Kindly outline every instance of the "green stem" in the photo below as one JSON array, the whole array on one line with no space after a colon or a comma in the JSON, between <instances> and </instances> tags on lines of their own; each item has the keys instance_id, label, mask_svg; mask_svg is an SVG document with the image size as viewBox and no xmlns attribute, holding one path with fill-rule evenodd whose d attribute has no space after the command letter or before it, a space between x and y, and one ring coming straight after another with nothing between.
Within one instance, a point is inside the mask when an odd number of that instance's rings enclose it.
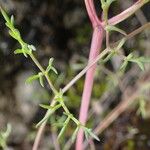
<instances>
[{"instance_id":1,"label":"green stem","mask_svg":"<svg viewBox=\"0 0 150 150\"><path fill-rule=\"evenodd\" d=\"M51 89L55 95L59 93L58 92L53 85L48 75L44 69L38 61L33 54L32 52L30 55L30 56L33 61L43 74L48 82L49 85Z\"/></svg>"}]
</instances>

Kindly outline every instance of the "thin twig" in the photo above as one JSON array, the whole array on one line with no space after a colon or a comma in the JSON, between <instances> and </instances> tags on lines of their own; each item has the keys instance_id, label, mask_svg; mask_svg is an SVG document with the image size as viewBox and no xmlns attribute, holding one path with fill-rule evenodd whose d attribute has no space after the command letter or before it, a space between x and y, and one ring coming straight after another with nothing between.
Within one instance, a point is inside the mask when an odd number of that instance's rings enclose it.
<instances>
[{"instance_id":1,"label":"thin twig","mask_svg":"<svg viewBox=\"0 0 150 150\"><path fill-rule=\"evenodd\" d=\"M109 25L115 25L121 22L126 19L132 15L139 9L144 5L149 2L149 0L145 1L147 0L140 0L138 1L130 7L114 17L112 17L112 18L108 20ZM105 26L105 22L102 22L102 26Z\"/></svg>"}]
</instances>

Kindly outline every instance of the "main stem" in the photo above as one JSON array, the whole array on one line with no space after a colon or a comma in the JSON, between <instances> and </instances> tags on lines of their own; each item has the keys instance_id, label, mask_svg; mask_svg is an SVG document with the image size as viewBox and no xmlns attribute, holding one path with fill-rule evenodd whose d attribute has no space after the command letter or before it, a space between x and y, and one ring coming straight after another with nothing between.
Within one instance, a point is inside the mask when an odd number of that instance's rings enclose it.
<instances>
[{"instance_id":1,"label":"main stem","mask_svg":"<svg viewBox=\"0 0 150 150\"><path fill-rule=\"evenodd\" d=\"M81 106L80 110L79 121L84 125L85 125L87 118L89 105L91 97L92 89L93 88L94 74L96 69L96 65L93 65L87 72L86 74L84 88L82 98ZM90 62L95 59L98 55L101 48L102 43L103 39L103 28L100 26L96 26L94 29L92 39L90 53L89 58L89 62ZM76 144L76 150L83 150L83 146L84 134L83 129L80 129L78 133Z\"/></svg>"}]
</instances>

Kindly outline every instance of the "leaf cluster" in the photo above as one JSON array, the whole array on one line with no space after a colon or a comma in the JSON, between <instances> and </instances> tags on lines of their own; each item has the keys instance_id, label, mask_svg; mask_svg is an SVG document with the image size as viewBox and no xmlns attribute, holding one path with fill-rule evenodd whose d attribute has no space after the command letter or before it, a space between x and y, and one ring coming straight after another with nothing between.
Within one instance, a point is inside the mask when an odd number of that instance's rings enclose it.
<instances>
[{"instance_id":1,"label":"leaf cluster","mask_svg":"<svg viewBox=\"0 0 150 150\"><path fill-rule=\"evenodd\" d=\"M136 63L143 72L145 69L144 65L145 63L149 63L150 62L150 58L144 57L143 56L139 57L136 57L132 54L134 53L130 53L127 57L124 58L124 61L120 68L121 70L125 70L125 69L127 66L129 62Z\"/></svg>"}]
</instances>

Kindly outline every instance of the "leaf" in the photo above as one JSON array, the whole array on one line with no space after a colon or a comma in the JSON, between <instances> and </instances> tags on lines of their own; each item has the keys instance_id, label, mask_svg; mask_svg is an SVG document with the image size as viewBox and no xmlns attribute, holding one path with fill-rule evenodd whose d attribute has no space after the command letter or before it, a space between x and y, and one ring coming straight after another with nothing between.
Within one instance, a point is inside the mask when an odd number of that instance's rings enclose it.
<instances>
[{"instance_id":1,"label":"leaf","mask_svg":"<svg viewBox=\"0 0 150 150\"><path fill-rule=\"evenodd\" d=\"M45 109L53 109L54 107L49 105L39 104L39 106Z\"/></svg>"},{"instance_id":2,"label":"leaf","mask_svg":"<svg viewBox=\"0 0 150 150\"><path fill-rule=\"evenodd\" d=\"M100 140L97 135L94 134L91 130L92 129L84 128L84 132L85 132L86 139L90 138L88 137L90 136L95 139L95 140L100 141Z\"/></svg>"},{"instance_id":3,"label":"leaf","mask_svg":"<svg viewBox=\"0 0 150 150\"><path fill-rule=\"evenodd\" d=\"M89 135L87 131L88 130L84 130L84 132L87 142L89 139Z\"/></svg>"},{"instance_id":4,"label":"leaf","mask_svg":"<svg viewBox=\"0 0 150 150\"><path fill-rule=\"evenodd\" d=\"M89 135L95 139L95 140L100 141L100 140L97 135L94 134L91 130L92 129L88 129L88 131Z\"/></svg>"},{"instance_id":5,"label":"leaf","mask_svg":"<svg viewBox=\"0 0 150 150\"><path fill-rule=\"evenodd\" d=\"M121 64L120 70L125 70L126 66L127 68L128 63L129 62L125 60L122 65Z\"/></svg>"},{"instance_id":6,"label":"leaf","mask_svg":"<svg viewBox=\"0 0 150 150\"><path fill-rule=\"evenodd\" d=\"M64 125L60 132L58 136L58 139L60 139L62 135L63 135L65 131L67 126L68 126L70 119L70 117L68 117L64 123Z\"/></svg>"},{"instance_id":7,"label":"leaf","mask_svg":"<svg viewBox=\"0 0 150 150\"><path fill-rule=\"evenodd\" d=\"M142 62L138 61L137 62L137 63L141 70L144 71L145 69L144 64Z\"/></svg>"},{"instance_id":8,"label":"leaf","mask_svg":"<svg viewBox=\"0 0 150 150\"><path fill-rule=\"evenodd\" d=\"M49 66L52 66L52 64L54 60L54 58L50 58L49 61Z\"/></svg>"},{"instance_id":9,"label":"leaf","mask_svg":"<svg viewBox=\"0 0 150 150\"><path fill-rule=\"evenodd\" d=\"M118 45L117 48L118 51L121 47L122 49L122 47L126 41L126 38L125 38L121 39L121 40Z\"/></svg>"},{"instance_id":10,"label":"leaf","mask_svg":"<svg viewBox=\"0 0 150 150\"><path fill-rule=\"evenodd\" d=\"M14 25L14 16L12 14L10 21L11 19L11 24Z\"/></svg>"},{"instance_id":11,"label":"leaf","mask_svg":"<svg viewBox=\"0 0 150 150\"><path fill-rule=\"evenodd\" d=\"M112 50L111 53L109 55L108 54L106 58L101 61L104 63L105 63L111 59L115 54L114 50L113 52Z\"/></svg>"},{"instance_id":12,"label":"leaf","mask_svg":"<svg viewBox=\"0 0 150 150\"><path fill-rule=\"evenodd\" d=\"M20 33L18 29L14 28L13 31L18 41L22 38L21 37Z\"/></svg>"},{"instance_id":13,"label":"leaf","mask_svg":"<svg viewBox=\"0 0 150 150\"><path fill-rule=\"evenodd\" d=\"M139 60L141 59L137 58L132 58L134 59L131 59L128 61L136 63L140 68L143 72L145 70L144 63Z\"/></svg>"},{"instance_id":14,"label":"leaf","mask_svg":"<svg viewBox=\"0 0 150 150\"><path fill-rule=\"evenodd\" d=\"M51 70L56 74L58 74L57 70L53 67L51 67Z\"/></svg>"},{"instance_id":15,"label":"leaf","mask_svg":"<svg viewBox=\"0 0 150 150\"><path fill-rule=\"evenodd\" d=\"M36 51L36 47L33 45L28 45L27 47L32 51Z\"/></svg>"},{"instance_id":16,"label":"leaf","mask_svg":"<svg viewBox=\"0 0 150 150\"><path fill-rule=\"evenodd\" d=\"M57 127L61 127L65 124L61 123L53 123L52 126Z\"/></svg>"},{"instance_id":17,"label":"leaf","mask_svg":"<svg viewBox=\"0 0 150 150\"><path fill-rule=\"evenodd\" d=\"M150 63L150 58L146 57L140 57L139 60L144 63Z\"/></svg>"},{"instance_id":18,"label":"leaf","mask_svg":"<svg viewBox=\"0 0 150 150\"><path fill-rule=\"evenodd\" d=\"M10 36L17 40L18 40L18 39L14 33L14 31L13 33L10 29L9 32Z\"/></svg>"},{"instance_id":19,"label":"leaf","mask_svg":"<svg viewBox=\"0 0 150 150\"><path fill-rule=\"evenodd\" d=\"M14 52L14 54L22 54L23 52L23 50L21 49L16 49Z\"/></svg>"},{"instance_id":20,"label":"leaf","mask_svg":"<svg viewBox=\"0 0 150 150\"><path fill-rule=\"evenodd\" d=\"M137 114L141 114L141 115L144 119L146 115L146 109L145 111L146 103L146 102L143 98L139 100L139 107L137 111Z\"/></svg>"},{"instance_id":21,"label":"leaf","mask_svg":"<svg viewBox=\"0 0 150 150\"><path fill-rule=\"evenodd\" d=\"M133 53L131 53L126 57L126 61L127 59L128 61L132 59L130 58L133 58Z\"/></svg>"},{"instance_id":22,"label":"leaf","mask_svg":"<svg viewBox=\"0 0 150 150\"><path fill-rule=\"evenodd\" d=\"M10 135L12 129L10 124L7 124L7 130L3 133L2 134L2 135L5 139L8 138L9 134Z\"/></svg>"},{"instance_id":23,"label":"leaf","mask_svg":"<svg viewBox=\"0 0 150 150\"><path fill-rule=\"evenodd\" d=\"M0 7L1 12L6 22L10 23L10 20L6 12Z\"/></svg>"},{"instance_id":24,"label":"leaf","mask_svg":"<svg viewBox=\"0 0 150 150\"><path fill-rule=\"evenodd\" d=\"M6 22L5 25L10 29L12 29L12 25L10 23Z\"/></svg>"},{"instance_id":25,"label":"leaf","mask_svg":"<svg viewBox=\"0 0 150 150\"><path fill-rule=\"evenodd\" d=\"M77 136L78 130L79 132L79 127L77 127L73 133L71 138L72 144L74 142Z\"/></svg>"},{"instance_id":26,"label":"leaf","mask_svg":"<svg viewBox=\"0 0 150 150\"><path fill-rule=\"evenodd\" d=\"M47 73L50 72L51 69L55 74L58 74L57 70L52 66L52 64L54 60L54 58L51 58L50 57L48 66L46 70Z\"/></svg>"},{"instance_id":27,"label":"leaf","mask_svg":"<svg viewBox=\"0 0 150 150\"><path fill-rule=\"evenodd\" d=\"M28 78L27 79L25 82L25 83L29 83L33 82L33 81L38 79L39 77L39 75L34 75Z\"/></svg>"},{"instance_id":28,"label":"leaf","mask_svg":"<svg viewBox=\"0 0 150 150\"><path fill-rule=\"evenodd\" d=\"M5 132L1 132L0 135L0 146L4 149L6 149L7 144L7 140L10 134L12 129L10 124L7 124L7 128Z\"/></svg>"},{"instance_id":29,"label":"leaf","mask_svg":"<svg viewBox=\"0 0 150 150\"><path fill-rule=\"evenodd\" d=\"M39 81L42 87L44 87L43 74L41 72L37 75L39 75Z\"/></svg>"},{"instance_id":30,"label":"leaf","mask_svg":"<svg viewBox=\"0 0 150 150\"><path fill-rule=\"evenodd\" d=\"M47 113L43 119L35 126L38 127L50 117L55 111L61 107L61 104L57 104L59 105L55 105L52 110L49 109Z\"/></svg>"},{"instance_id":31,"label":"leaf","mask_svg":"<svg viewBox=\"0 0 150 150\"><path fill-rule=\"evenodd\" d=\"M23 54L26 58L28 54L29 56L29 51L24 49L16 49L14 52L14 54Z\"/></svg>"},{"instance_id":32,"label":"leaf","mask_svg":"<svg viewBox=\"0 0 150 150\"><path fill-rule=\"evenodd\" d=\"M110 6L113 2L114 2L118 0L107 0L108 5Z\"/></svg>"},{"instance_id":33,"label":"leaf","mask_svg":"<svg viewBox=\"0 0 150 150\"><path fill-rule=\"evenodd\" d=\"M104 28L108 31L116 31L126 36L127 35L126 32L115 26L109 25L108 25Z\"/></svg>"},{"instance_id":34,"label":"leaf","mask_svg":"<svg viewBox=\"0 0 150 150\"><path fill-rule=\"evenodd\" d=\"M60 89L59 93L56 94L54 98L55 100L59 101L63 101L63 93L61 89Z\"/></svg>"}]
</instances>

